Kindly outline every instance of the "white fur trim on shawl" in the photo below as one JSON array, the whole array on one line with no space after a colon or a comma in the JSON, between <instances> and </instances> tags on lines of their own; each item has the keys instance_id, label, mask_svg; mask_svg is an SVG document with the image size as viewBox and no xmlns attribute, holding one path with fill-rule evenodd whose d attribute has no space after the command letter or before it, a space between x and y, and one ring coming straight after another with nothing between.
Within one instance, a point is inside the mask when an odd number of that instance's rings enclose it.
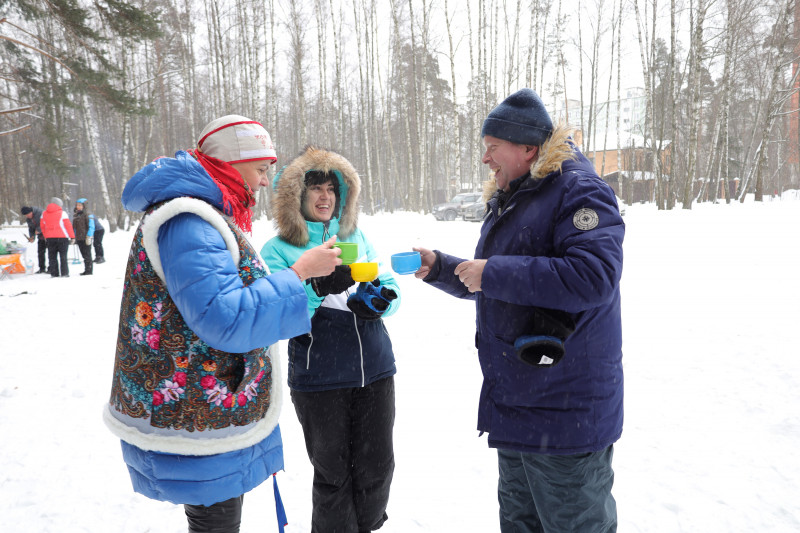
<instances>
[{"instance_id":1,"label":"white fur trim on shawl","mask_svg":"<svg viewBox=\"0 0 800 533\"><path fill-rule=\"evenodd\" d=\"M238 266L240 257L237 240L224 218L217 210L204 201L188 197L180 197L172 200L164 204L156 210L146 216L142 224L142 231L143 235L142 242L152 266L155 272L161 280L165 282L165 278L160 258L158 242L158 232L160 227L171 218L184 213L190 213L198 215L212 225L222 236L227 248L231 254L234 264Z\"/></svg>"},{"instance_id":2,"label":"white fur trim on shawl","mask_svg":"<svg viewBox=\"0 0 800 533\"><path fill-rule=\"evenodd\" d=\"M111 432L120 439L143 450L184 455L203 456L219 454L247 448L260 442L272 433L277 425L282 405L282 386L277 343L269 347L269 353L272 366L271 402L265 417L253 425L253 428L244 433L226 437L212 438L190 438L177 435L171 436L158 435L145 433L122 422L113 415L111 404L105 404L103 412L103 420Z\"/></svg>"}]
</instances>

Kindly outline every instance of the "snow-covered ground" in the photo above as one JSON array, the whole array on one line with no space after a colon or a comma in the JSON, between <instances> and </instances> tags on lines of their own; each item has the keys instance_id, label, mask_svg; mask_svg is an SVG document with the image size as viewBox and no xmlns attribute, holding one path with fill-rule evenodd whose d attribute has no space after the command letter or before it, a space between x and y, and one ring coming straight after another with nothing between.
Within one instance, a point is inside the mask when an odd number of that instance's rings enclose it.
<instances>
[{"instance_id":1,"label":"snow-covered ground","mask_svg":"<svg viewBox=\"0 0 800 533\"><path fill-rule=\"evenodd\" d=\"M652 205L628 206L623 282L624 360L626 383L626 427L614 450L620 532L800 532L799 460L800 434L800 199L754 204L698 205L692 210L656 211ZM106 234L106 263L95 267L95 276L79 277L83 265L72 265L70 279L52 279L46 275L15 275L0 286L0 532L185 532L183 508L133 494L118 443L101 422L101 406L108 400L123 272L132 233ZM385 532L497 532L496 455L474 429L481 376L474 347L474 304L453 299L408 276L398 276L404 302L398 313L386 320L397 358L396 469ZM466 222L436 222L431 215L396 213L361 218L361 226L384 258L418 244L471 258L480 224ZM288 393L281 420L287 469L277 476L289 519L288 532L309 532L312 472ZM276 531L271 482L246 495L242 533ZM274 234L270 221L257 221L252 241L258 247ZM5 228L0 238L21 240L20 228ZM33 245L27 253L36 262Z\"/></svg>"}]
</instances>

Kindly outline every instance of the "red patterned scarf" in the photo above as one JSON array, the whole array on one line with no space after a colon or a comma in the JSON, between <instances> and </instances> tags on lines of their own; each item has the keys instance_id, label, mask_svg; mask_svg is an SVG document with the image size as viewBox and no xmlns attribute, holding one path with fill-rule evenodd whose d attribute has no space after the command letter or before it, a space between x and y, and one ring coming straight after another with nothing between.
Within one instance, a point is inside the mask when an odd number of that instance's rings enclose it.
<instances>
[{"instance_id":1,"label":"red patterned scarf","mask_svg":"<svg viewBox=\"0 0 800 533\"><path fill-rule=\"evenodd\" d=\"M197 149L187 151L195 157L211 177L222 193L222 200L223 210L226 215L231 216L234 222L239 228L248 233L252 232L252 208L255 204L255 195L238 171L226 162L208 155Z\"/></svg>"}]
</instances>

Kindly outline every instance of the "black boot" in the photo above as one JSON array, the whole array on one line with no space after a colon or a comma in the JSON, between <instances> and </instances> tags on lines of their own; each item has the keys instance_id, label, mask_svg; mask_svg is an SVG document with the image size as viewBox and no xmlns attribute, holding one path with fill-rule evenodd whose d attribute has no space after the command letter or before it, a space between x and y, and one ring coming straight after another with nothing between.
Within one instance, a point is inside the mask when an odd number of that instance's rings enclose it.
<instances>
[{"instance_id":1,"label":"black boot","mask_svg":"<svg viewBox=\"0 0 800 533\"><path fill-rule=\"evenodd\" d=\"M189 533L215 532L226 533L238 533L240 529L243 499L243 495L223 502L216 503L210 506L194 505L184 504L185 513L187 517L189 528Z\"/></svg>"},{"instance_id":2,"label":"black boot","mask_svg":"<svg viewBox=\"0 0 800 533\"><path fill-rule=\"evenodd\" d=\"M92 271L90 269L89 271L85 271L80 274L82 276L88 275L92 275Z\"/></svg>"},{"instance_id":3,"label":"black boot","mask_svg":"<svg viewBox=\"0 0 800 533\"><path fill-rule=\"evenodd\" d=\"M101 256L94 259L94 262L99 264L105 262L105 260L103 256Z\"/></svg>"}]
</instances>

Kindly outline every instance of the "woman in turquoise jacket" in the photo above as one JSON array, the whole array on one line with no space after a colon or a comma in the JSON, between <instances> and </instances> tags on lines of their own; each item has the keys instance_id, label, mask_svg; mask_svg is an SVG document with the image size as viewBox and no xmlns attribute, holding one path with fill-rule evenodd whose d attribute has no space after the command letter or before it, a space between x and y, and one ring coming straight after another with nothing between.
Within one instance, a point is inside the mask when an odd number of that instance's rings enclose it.
<instances>
[{"instance_id":1,"label":"woman in turquoise jacket","mask_svg":"<svg viewBox=\"0 0 800 533\"><path fill-rule=\"evenodd\" d=\"M394 466L392 434L394 419L394 375L396 371L391 342L382 319L396 312L400 302L399 289L391 274L382 267L376 280L355 285L348 266L338 266L331 275L312 279L305 284L311 327L311 333L297 336L289 341L288 381L294 406L303 429L308 454L314 468L312 532L362 532L379 529L387 518L386 510ZM261 255L273 273L285 269L307 250L337 236L338 242L358 243L359 262L378 262L376 251L357 226L360 181L357 172L345 158L334 152L309 147L274 178L273 208L278 234L262 248Z\"/></svg>"}]
</instances>

